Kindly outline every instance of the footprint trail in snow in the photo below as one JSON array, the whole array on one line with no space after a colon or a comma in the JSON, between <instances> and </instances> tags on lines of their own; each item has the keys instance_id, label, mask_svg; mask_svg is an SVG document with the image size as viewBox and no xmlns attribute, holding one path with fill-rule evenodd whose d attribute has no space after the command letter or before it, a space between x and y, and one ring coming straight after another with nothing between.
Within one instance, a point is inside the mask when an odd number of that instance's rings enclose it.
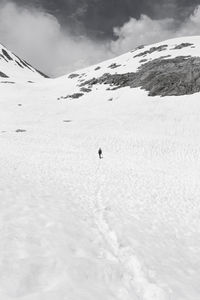
<instances>
[{"instance_id":1,"label":"footprint trail in snow","mask_svg":"<svg viewBox=\"0 0 200 300\"><path fill-rule=\"evenodd\" d=\"M104 183L106 179L106 174L103 167L103 161L97 166L96 174L94 182L94 186L96 186L95 195L96 209L94 215L95 222L98 229L103 239L106 243L107 247L107 252L105 252L105 257L119 265L122 271L121 278L121 285L118 289L116 295L121 300L137 299L146 300L170 300L169 296L165 289L161 288L155 283L150 281L148 277L148 270L145 270L145 267L134 253L134 249L130 247L126 246L126 247L121 246L115 231L111 229L105 218L106 212L106 207L104 207L102 199L102 191L105 187L104 188Z\"/></svg>"}]
</instances>

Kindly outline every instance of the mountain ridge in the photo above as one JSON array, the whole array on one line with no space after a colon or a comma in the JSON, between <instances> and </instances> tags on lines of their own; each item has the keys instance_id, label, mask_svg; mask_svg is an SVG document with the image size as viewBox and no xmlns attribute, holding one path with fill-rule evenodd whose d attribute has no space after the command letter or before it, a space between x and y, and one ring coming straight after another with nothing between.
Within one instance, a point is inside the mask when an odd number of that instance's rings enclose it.
<instances>
[{"instance_id":1,"label":"mountain ridge","mask_svg":"<svg viewBox=\"0 0 200 300\"><path fill-rule=\"evenodd\" d=\"M86 93L90 93L95 86L106 85L108 90L118 89L122 87L141 88L147 91L150 96L176 96L192 94L200 91L200 67L199 63L200 43L200 36L188 37L172 39L151 45L145 46L140 46L129 52L113 59L101 63L69 74L60 78L61 82L65 78L66 82L69 86L74 85L74 93L67 95L62 95L63 98L80 98Z\"/></svg>"},{"instance_id":2,"label":"mountain ridge","mask_svg":"<svg viewBox=\"0 0 200 300\"><path fill-rule=\"evenodd\" d=\"M147 91L150 96L160 96L192 94L200 91L200 73L199 69L200 37L196 36L193 37L187 37L172 39L154 44L145 46L140 46L129 52L112 59L103 62L68 74L54 79L57 83L65 81L68 86L74 85L74 91L65 95L61 95L57 98L80 98L86 93L90 93L96 85L106 85L108 90L117 89L127 86L132 88L137 87L141 88ZM34 82L48 77L40 71L34 68L28 63L14 54L3 46L0 45L0 77L4 80L1 82L8 82L12 83L18 80L30 82Z\"/></svg>"},{"instance_id":3,"label":"mountain ridge","mask_svg":"<svg viewBox=\"0 0 200 300\"><path fill-rule=\"evenodd\" d=\"M12 82L19 81L27 81L34 80L38 81L42 78L48 78L48 76L44 74L40 71L33 67L28 63L13 53L4 46L0 44L0 79L5 78L10 79L8 80Z\"/></svg>"}]
</instances>

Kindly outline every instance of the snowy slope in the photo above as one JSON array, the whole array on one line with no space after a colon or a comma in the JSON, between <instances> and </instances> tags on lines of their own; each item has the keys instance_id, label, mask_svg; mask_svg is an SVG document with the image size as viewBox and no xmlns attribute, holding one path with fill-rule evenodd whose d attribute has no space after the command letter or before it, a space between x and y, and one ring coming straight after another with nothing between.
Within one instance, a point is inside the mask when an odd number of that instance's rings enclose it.
<instances>
[{"instance_id":1,"label":"snowy slope","mask_svg":"<svg viewBox=\"0 0 200 300\"><path fill-rule=\"evenodd\" d=\"M199 287L200 215L200 108L199 93L178 96L152 97L148 96L148 91L139 88L122 87L115 89L113 85L96 82L89 87L91 91L82 91L80 84L94 78L98 79L104 74L136 72L143 58L149 60L169 55L173 58L190 55L199 58L200 37L188 37L169 41L139 49L98 65L99 69L95 66L76 72L79 76L69 74L60 78L47 80L31 85L21 82L11 85L0 85L0 180L0 229L1 233L0 252L0 299L41 300L198 300L200 293ZM132 57L161 45L167 45L165 50L148 53L144 56ZM100 146L103 151L103 159L99 161L97 151ZM179 49L171 50L184 43L193 44ZM116 62L114 68L108 67ZM84 94L79 97L73 94Z\"/></svg>"},{"instance_id":2,"label":"snowy slope","mask_svg":"<svg viewBox=\"0 0 200 300\"><path fill-rule=\"evenodd\" d=\"M38 81L45 77L45 75L40 72L32 67L32 66L22 59L21 59L5 48L4 46L0 45L0 83L13 83L21 81Z\"/></svg>"},{"instance_id":3,"label":"snowy slope","mask_svg":"<svg viewBox=\"0 0 200 300\"><path fill-rule=\"evenodd\" d=\"M190 60L196 57L199 69L199 59L200 47L199 36L195 37L190 37L174 39L155 44L156 45L142 46L121 56L91 67L76 72L55 80L55 84L66 85L66 95L62 95L62 97L70 96L76 93L87 95L88 91L83 92L82 88L89 88L93 87L94 89L98 86L98 82L90 85L84 84L93 79L97 80L107 74L112 76L116 74L122 74L120 75L136 73L137 75L138 69L144 69L143 78L148 71L143 67L153 62L157 62L156 66L159 71L160 66L160 62L172 61L175 66L177 65L177 69L171 69L171 75L176 72L181 73L179 67L179 60L177 63L177 58L182 61L187 60L191 65ZM111 86L106 86L107 90L113 88L112 84ZM186 75L192 71L186 69ZM156 74L149 74L154 77ZM124 77L120 78L123 82ZM162 74L158 74L160 78ZM142 87L142 85L138 85L138 87ZM104 84L107 82L104 79ZM200 76L198 73L198 79Z\"/></svg>"}]
</instances>

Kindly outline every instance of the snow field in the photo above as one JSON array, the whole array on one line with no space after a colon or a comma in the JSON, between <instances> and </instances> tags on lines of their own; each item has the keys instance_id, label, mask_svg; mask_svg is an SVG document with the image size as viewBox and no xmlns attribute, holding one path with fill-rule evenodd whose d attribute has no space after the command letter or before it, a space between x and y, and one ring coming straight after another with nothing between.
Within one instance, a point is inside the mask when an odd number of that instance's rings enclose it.
<instances>
[{"instance_id":1,"label":"snow field","mask_svg":"<svg viewBox=\"0 0 200 300\"><path fill-rule=\"evenodd\" d=\"M40 84L30 85L17 84L10 86L0 86L1 95L0 102L0 227L1 234L0 253L0 299L9 300L16 298L20 300L117 300L198 300L200 292L199 284L200 214L200 147L199 94L182 97L149 98L143 90L126 88L111 92L106 90L106 86L95 86L92 92L77 100L56 100L61 96L77 92L77 79L69 80L65 77ZM99 161L97 151L102 146L104 159ZM17 129L27 130L23 132L16 132ZM95 76L92 70L90 76ZM114 101L107 101L112 97Z\"/></svg>"}]
</instances>

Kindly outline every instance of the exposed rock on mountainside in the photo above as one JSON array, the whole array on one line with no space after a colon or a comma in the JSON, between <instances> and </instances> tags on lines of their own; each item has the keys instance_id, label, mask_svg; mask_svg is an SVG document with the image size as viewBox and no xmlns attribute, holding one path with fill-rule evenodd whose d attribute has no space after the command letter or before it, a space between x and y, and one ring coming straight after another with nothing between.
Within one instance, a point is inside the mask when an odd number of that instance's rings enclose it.
<instances>
[{"instance_id":1,"label":"exposed rock on mountainside","mask_svg":"<svg viewBox=\"0 0 200 300\"><path fill-rule=\"evenodd\" d=\"M139 57L143 57L147 55L147 54L151 54L155 52L159 52L163 51L167 49L168 45L160 45L162 46L154 47L153 47L146 51L140 53L134 56L134 58Z\"/></svg>"},{"instance_id":2,"label":"exposed rock on mountainside","mask_svg":"<svg viewBox=\"0 0 200 300\"><path fill-rule=\"evenodd\" d=\"M87 93L91 92L93 90L83 87L81 89L82 92Z\"/></svg>"},{"instance_id":3,"label":"exposed rock on mountainside","mask_svg":"<svg viewBox=\"0 0 200 300\"><path fill-rule=\"evenodd\" d=\"M7 75L0 71L0 77L7 78L9 78Z\"/></svg>"},{"instance_id":4,"label":"exposed rock on mountainside","mask_svg":"<svg viewBox=\"0 0 200 300\"><path fill-rule=\"evenodd\" d=\"M113 89L117 89L128 86L132 88L140 87L148 91L150 96L158 96L156 95L164 96L181 95L192 94L200 91L200 57L184 57L180 56L172 59L155 59L140 66L137 72L131 72L123 74L112 74L106 73L98 78L94 78L85 82L81 84L81 87L86 86L89 88L96 84L105 84L110 85Z\"/></svg>"},{"instance_id":5,"label":"exposed rock on mountainside","mask_svg":"<svg viewBox=\"0 0 200 300\"><path fill-rule=\"evenodd\" d=\"M175 50L179 50L187 47L194 46L193 44L189 43L182 43L178 45L177 45L172 49Z\"/></svg>"},{"instance_id":6,"label":"exposed rock on mountainside","mask_svg":"<svg viewBox=\"0 0 200 300\"><path fill-rule=\"evenodd\" d=\"M70 79L71 79L81 76L78 74L71 74L67 77Z\"/></svg>"},{"instance_id":7,"label":"exposed rock on mountainside","mask_svg":"<svg viewBox=\"0 0 200 300\"><path fill-rule=\"evenodd\" d=\"M13 60L6 50L4 49L2 49L2 52L5 57L9 60Z\"/></svg>"},{"instance_id":8,"label":"exposed rock on mountainside","mask_svg":"<svg viewBox=\"0 0 200 300\"><path fill-rule=\"evenodd\" d=\"M121 65L114 63L112 64L107 68L114 69L120 67Z\"/></svg>"}]
</instances>

